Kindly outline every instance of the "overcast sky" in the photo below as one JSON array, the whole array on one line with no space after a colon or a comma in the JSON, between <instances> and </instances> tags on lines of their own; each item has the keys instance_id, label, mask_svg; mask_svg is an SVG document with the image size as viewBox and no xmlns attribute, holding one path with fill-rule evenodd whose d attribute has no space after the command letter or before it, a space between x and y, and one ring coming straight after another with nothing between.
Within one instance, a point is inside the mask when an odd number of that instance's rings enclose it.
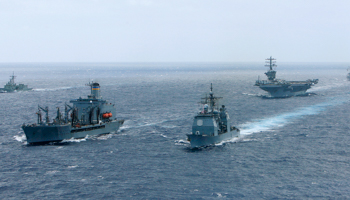
<instances>
[{"instance_id":1,"label":"overcast sky","mask_svg":"<svg viewBox=\"0 0 350 200\"><path fill-rule=\"evenodd\" d=\"M261 62L271 55L282 62L350 62L350 0L0 0L0 62Z\"/></svg>"}]
</instances>

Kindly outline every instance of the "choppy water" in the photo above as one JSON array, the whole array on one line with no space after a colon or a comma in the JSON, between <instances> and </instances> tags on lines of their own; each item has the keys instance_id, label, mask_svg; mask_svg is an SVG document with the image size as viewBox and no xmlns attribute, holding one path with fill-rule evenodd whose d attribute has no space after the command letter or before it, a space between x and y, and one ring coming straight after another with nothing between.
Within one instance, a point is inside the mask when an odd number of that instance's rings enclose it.
<instances>
[{"instance_id":1,"label":"choppy water","mask_svg":"<svg viewBox=\"0 0 350 200\"><path fill-rule=\"evenodd\" d=\"M214 63L210 64L192 63L171 64L167 63L129 63L121 64L109 63L69 64L36 63L24 64L1 64L0 85L6 84L13 70L17 76L16 83L24 83L36 89L30 92L22 92L0 95L1 104L0 139L0 199L61 199L68 198L88 199L117 198L136 199L214 199L218 198L241 199L273 198L300 199L335 199L350 199L350 165L349 124L350 120L349 83L346 79L346 64L319 64L315 63L301 64L286 63L277 70L277 77L289 80L300 80L319 78L319 83L309 91L317 95L280 99L265 99L260 97L266 93L253 85L258 76L263 77L264 68L261 63ZM52 111L72 99L87 95L90 89L84 85L91 80L100 81L102 97L117 105L118 117L126 120L124 125L117 133L79 140L70 140L54 145L30 146L26 144L24 133L20 128L22 123L35 123L37 105L49 106ZM224 97L222 103L226 105L233 124L241 128L241 137L215 146L196 150L190 149L185 134L190 132L193 117L197 111L200 98L208 92L212 82L215 94Z\"/></svg>"}]
</instances>

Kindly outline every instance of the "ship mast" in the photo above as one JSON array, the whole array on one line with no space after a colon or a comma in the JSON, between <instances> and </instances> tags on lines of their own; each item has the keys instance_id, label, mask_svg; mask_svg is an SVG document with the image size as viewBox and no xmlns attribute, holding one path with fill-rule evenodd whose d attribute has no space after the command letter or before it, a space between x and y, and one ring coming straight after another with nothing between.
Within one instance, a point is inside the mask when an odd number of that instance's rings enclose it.
<instances>
[{"instance_id":1,"label":"ship mast","mask_svg":"<svg viewBox=\"0 0 350 200\"><path fill-rule=\"evenodd\" d=\"M222 97L215 97L212 90L213 90L212 83L211 84L210 90L209 97L205 96L207 97L203 98L202 99L206 100L201 102L202 104L206 104L209 103L209 105L212 113L213 111L214 113L214 109L216 105L216 102L220 99L222 99Z\"/></svg>"},{"instance_id":2,"label":"ship mast","mask_svg":"<svg viewBox=\"0 0 350 200\"><path fill-rule=\"evenodd\" d=\"M277 67L276 63L275 65L276 61L275 60L277 59L273 58L272 57L271 55L270 58L265 59L266 61L265 60L266 65L265 66L270 68L269 71L265 72L266 75L270 81L274 81L276 76L276 71L273 70L273 67Z\"/></svg>"},{"instance_id":3,"label":"ship mast","mask_svg":"<svg viewBox=\"0 0 350 200\"><path fill-rule=\"evenodd\" d=\"M11 77L10 82L10 84L14 85L15 84L14 80L16 76L14 76L14 71L12 76L9 77Z\"/></svg>"},{"instance_id":4,"label":"ship mast","mask_svg":"<svg viewBox=\"0 0 350 200\"><path fill-rule=\"evenodd\" d=\"M270 58L265 59L266 61L265 60L266 65L265 66L270 68L270 70L273 70L273 67L277 67L276 63L275 65L276 61L273 60L277 60L274 58L273 59L271 55Z\"/></svg>"}]
</instances>

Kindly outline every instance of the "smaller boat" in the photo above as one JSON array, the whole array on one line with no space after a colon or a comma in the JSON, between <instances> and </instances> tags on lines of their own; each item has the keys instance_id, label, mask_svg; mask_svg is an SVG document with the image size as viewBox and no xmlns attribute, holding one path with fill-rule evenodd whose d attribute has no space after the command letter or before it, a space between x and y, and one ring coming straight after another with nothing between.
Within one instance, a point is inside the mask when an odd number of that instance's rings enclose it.
<instances>
[{"instance_id":1,"label":"smaller boat","mask_svg":"<svg viewBox=\"0 0 350 200\"><path fill-rule=\"evenodd\" d=\"M28 86L23 84L19 84L17 85L14 81L14 80L16 76L14 76L14 72L12 76L10 76L11 78L9 82L3 87L5 88L0 88L0 93L4 93L20 91L27 91L32 90L32 88L28 88Z\"/></svg>"},{"instance_id":2,"label":"smaller boat","mask_svg":"<svg viewBox=\"0 0 350 200\"><path fill-rule=\"evenodd\" d=\"M190 143L192 148L195 148L207 146L219 143L223 141L228 140L234 137L238 137L240 134L240 130L234 126L230 126L229 116L224 105L222 105L220 109L217 101L223 97L215 97L212 90L212 83L211 86L209 96L201 99L204 100L200 102L203 106L202 110L194 117L192 128L192 132L189 134L187 134L187 139Z\"/></svg>"}]
</instances>

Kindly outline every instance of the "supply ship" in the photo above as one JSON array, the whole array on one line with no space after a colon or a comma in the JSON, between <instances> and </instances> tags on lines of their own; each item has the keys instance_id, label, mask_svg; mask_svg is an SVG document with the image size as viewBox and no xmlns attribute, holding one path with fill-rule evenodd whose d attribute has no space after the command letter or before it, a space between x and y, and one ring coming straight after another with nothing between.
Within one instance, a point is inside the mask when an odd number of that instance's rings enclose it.
<instances>
[{"instance_id":1,"label":"supply ship","mask_svg":"<svg viewBox=\"0 0 350 200\"><path fill-rule=\"evenodd\" d=\"M61 112L59 108L57 108L57 114L55 119L51 123L49 117L49 108L45 106L45 108L38 106L37 119L37 123L27 125L23 123L22 127L27 139L27 143L32 144L41 144L53 142L59 142L66 139L77 139L84 138L88 135L91 136L111 133L112 132L116 132L124 122L124 120L119 120L112 117L116 116L116 110L114 105L105 100L102 99L100 95L100 86L97 82L93 82L86 85L91 87L91 94L86 98L82 98L71 100L72 105L65 104L64 116ZM42 119L42 112L46 113L45 122Z\"/></svg>"},{"instance_id":2,"label":"supply ship","mask_svg":"<svg viewBox=\"0 0 350 200\"><path fill-rule=\"evenodd\" d=\"M32 88L28 88L28 86L23 84L19 84L17 85L14 80L15 80L16 75L15 77L13 72L13 75L9 77L11 77L11 78L9 82L3 87L5 88L0 88L0 93L14 92L19 91L27 91L32 90Z\"/></svg>"},{"instance_id":3,"label":"supply ship","mask_svg":"<svg viewBox=\"0 0 350 200\"><path fill-rule=\"evenodd\" d=\"M318 79L312 79L314 80L309 79L305 81L289 81L278 79L276 79L276 71L272 69L277 66L274 60L277 60L271 56L271 57L266 59L266 63L268 64L264 65L270 68L269 69L265 74L268 78L268 80L260 80L258 79L255 84L255 86L258 86L263 90L269 93L270 97L279 98L295 96L302 96L307 95L306 90L310 89L313 86L318 83Z\"/></svg>"},{"instance_id":4,"label":"supply ship","mask_svg":"<svg viewBox=\"0 0 350 200\"><path fill-rule=\"evenodd\" d=\"M238 137L240 134L240 130L237 128L230 125L230 119L228 114L224 105L222 105L220 109L217 101L223 97L215 97L212 90L212 85L211 85L209 97L202 98L202 101L200 102L203 106L202 110L194 117L192 128L192 132L189 134L187 134L187 139L190 143L192 148L195 148L207 146L219 143L225 140L228 140L234 137Z\"/></svg>"}]
</instances>

